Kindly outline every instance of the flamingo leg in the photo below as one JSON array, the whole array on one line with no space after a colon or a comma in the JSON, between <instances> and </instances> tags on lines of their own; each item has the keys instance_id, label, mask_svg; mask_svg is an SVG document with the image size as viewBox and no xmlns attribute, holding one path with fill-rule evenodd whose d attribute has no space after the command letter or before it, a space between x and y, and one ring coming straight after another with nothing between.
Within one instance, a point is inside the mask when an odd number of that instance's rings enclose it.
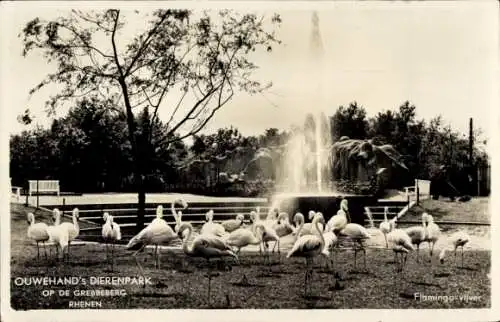
<instances>
[{"instance_id":1,"label":"flamingo leg","mask_svg":"<svg viewBox=\"0 0 500 322\"><path fill-rule=\"evenodd\" d=\"M308 280L309 292L310 294L312 291L312 281L314 266L313 258L311 258L310 265L309 276Z\"/></svg>"},{"instance_id":2,"label":"flamingo leg","mask_svg":"<svg viewBox=\"0 0 500 322\"><path fill-rule=\"evenodd\" d=\"M106 259L106 263L109 264L109 260L108 249L108 242L105 238L105 247Z\"/></svg>"},{"instance_id":3,"label":"flamingo leg","mask_svg":"<svg viewBox=\"0 0 500 322\"><path fill-rule=\"evenodd\" d=\"M354 269L356 269L356 265L357 255L357 250L355 247L354 252Z\"/></svg>"},{"instance_id":4,"label":"flamingo leg","mask_svg":"<svg viewBox=\"0 0 500 322\"><path fill-rule=\"evenodd\" d=\"M161 257L161 249L162 248L158 247L157 254L158 267L156 268L160 269L161 260L160 255Z\"/></svg>"},{"instance_id":5,"label":"flamingo leg","mask_svg":"<svg viewBox=\"0 0 500 322\"><path fill-rule=\"evenodd\" d=\"M400 270L400 266L399 253L395 251L394 252L395 260L396 270L399 274Z\"/></svg>"},{"instance_id":6,"label":"flamingo leg","mask_svg":"<svg viewBox=\"0 0 500 322\"><path fill-rule=\"evenodd\" d=\"M114 269L114 250L115 246L114 241L111 248L111 271L115 270Z\"/></svg>"},{"instance_id":7,"label":"flamingo leg","mask_svg":"<svg viewBox=\"0 0 500 322\"><path fill-rule=\"evenodd\" d=\"M67 251L67 261L69 264L70 250L70 246L71 242L69 241L68 240Z\"/></svg>"},{"instance_id":8,"label":"flamingo leg","mask_svg":"<svg viewBox=\"0 0 500 322\"><path fill-rule=\"evenodd\" d=\"M403 259L402 263L402 267L401 271L403 278L404 276L404 270L406 263L407 257L407 253L403 254L402 255L402 259ZM404 255L404 260L403 258Z\"/></svg>"},{"instance_id":9,"label":"flamingo leg","mask_svg":"<svg viewBox=\"0 0 500 322\"><path fill-rule=\"evenodd\" d=\"M208 268L208 289L207 298L207 302L209 306L211 305L210 301L211 285L212 272L211 265L209 258L207 258Z\"/></svg>"},{"instance_id":10,"label":"flamingo leg","mask_svg":"<svg viewBox=\"0 0 500 322\"><path fill-rule=\"evenodd\" d=\"M462 265L462 269L464 266L464 252L463 245L461 251Z\"/></svg>"},{"instance_id":11,"label":"flamingo leg","mask_svg":"<svg viewBox=\"0 0 500 322\"><path fill-rule=\"evenodd\" d=\"M278 247L277 251L278 255L278 263L281 263L281 259L280 244L280 239L278 239L276 243L275 242L275 246L277 243L277 249Z\"/></svg>"},{"instance_id":12,"label":"flamingo leg","mask_svg":"<svg viewBox=\"0 0 500 322\"><path fill-rule=\"evenodd\" d=\"M306 263L305 267L306 266L304 278L304 296L307 296L307 291L306 287L307 285L307 281L308 273L307 275L308 265L308 258L306 258Z\"/></svg>"},{"instance_id":13,"label":"flamingo leg","mask_svg":"<svg viewBox=\"0 0 500 322\"><path fill-rule=\"evenodd\" d=\"M40 255L39 254L39 243L40 242L36 241L37 249L37 259L39 260Z\"/></svg>"},{"instance_id":14,"label":"flamingo leg","mask_svg":"<svg viewBox=\"0 0 500 322\"><path fill-rule=\"evenodd\" d=\"M417 263L419 263L419 248L420 244L417 244Z\"/></svg>"},{"instance_id":15,"label":"flamingo leg","mask_svg":"<svg viewBox=\"0 0 500 322\"><path fill-rule=\"evenodd\" d=\"M43 245L45 258L47 260L48 259L46 247L45 241L43 241Z\"/></svg>"},{"instance_id":16,"label":"flamingo leg","mask_svg":"<svg viewBox=\"0 0 500 322\"><path fill-rule=\"evenodd\" d=\"M334 247L332 251L332 270L336 269L335 268L336 254L336 248Z\"/></svg>"},{"instance_id":17,"label":"flamingo leg","mask_svg":"<svg viewBox=\"0 0 500 322\"><path fill-rule=\"evenodd\" d=\"M388 247L387 235L385 233L384 235L386 246L387 249Z\"/></svg>"},{"instance_id":18,"label":"flamingo leg","mask_svg":"<svg viewBox=\"0 0 500 322\"><path fill-rule=\"evenodd\" d=\"M270 248L268 243L266 241L265 246L265 250L267 259L267 263L269 270L270 272L271 270L271 252L269 248Z\"/></svg>"},{"instance_id":19,"label":"flamingo leg","mask_svg":"<svg viewBox=\"0 0 500 322\"><path fill-rule=\"evenodd\" d=\"M154 267L157 268L157 245L155 245L154 249L152 251L152 255L154 263Z\"/></svg>"},{"instance_id":20,"label":"flamingo leg","mask_svg":"<svg viewBox=\"0 0 500 322\"><path fill-rule=\"evenodd\" d=\"M364 267L366 271L366 250L367 249L363 248L362 249L364 255L363 259L364 257Z\"/></svg>"},{"instance_id":21,"label":"flamingo leg","mask_svg":"<svg viewBox=\"0 0 500 322\"><path fill-rule=\"evenodd\" d=\"M141 248L135 252L132 256L134 257L138 268L139 268L140 272L144 279L145 279L145 274L143 269L142 266L141 266L137 256L139 252L143 250L144 249L146 245L144 243ZM145 288L146 283L143 283L143 288Z\"/></svg>"}]
</instances>

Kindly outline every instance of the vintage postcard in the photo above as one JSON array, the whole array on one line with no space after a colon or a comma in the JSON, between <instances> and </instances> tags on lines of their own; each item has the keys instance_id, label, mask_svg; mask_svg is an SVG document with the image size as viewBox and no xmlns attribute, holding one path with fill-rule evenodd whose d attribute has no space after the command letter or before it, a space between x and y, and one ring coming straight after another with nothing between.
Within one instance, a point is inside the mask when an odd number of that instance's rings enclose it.
<instances>
[{"instance_id":1,"label":"vintage postcard","mask_svg":"<svg viewBox=\"0 0 500 322\"><path fill-rule=\"evenodd\" d=\"M495 310L494 257L495 234L492 214L499 211L494 202L494 149L498 135L499 22L497 1L456 1L164 2L86 2L2 2L1 13L2 214L1 218L2 290L2 319L6 321L151 319L249 321L353 319L368 320L494 320L500 318Z\"/></svg>"}]
</instances>

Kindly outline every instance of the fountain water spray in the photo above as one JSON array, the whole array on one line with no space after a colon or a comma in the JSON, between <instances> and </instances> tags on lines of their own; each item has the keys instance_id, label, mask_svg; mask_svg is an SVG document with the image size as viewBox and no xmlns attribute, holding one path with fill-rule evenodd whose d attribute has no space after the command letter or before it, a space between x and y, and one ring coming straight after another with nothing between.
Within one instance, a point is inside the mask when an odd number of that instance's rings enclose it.
<instances>
[{"instance_id":1,"label":"fountain water spray","mask_svg":"<svg viewBox=\"0 0 500 322\"><path fill-rule=\"evenodd\" d=\"M329 182L331 179L331 161L330 159L331 133L328 121L322 112L326 105L325 92L323 88L324 79L323 52L323 47L319 27L319 18L315 11L312 17L311 56L308 72L309 75L314 75L316 82L316 86L310 96L312 113L307 116L313 119L306 120L306 124L303 129L296 129L289 140L282 166L285 170L281 179L281 184L287 192L291 190L297 193L302 192L314 192L318 193L330 191L329 186Z\"/></svg>"}]
</instances>

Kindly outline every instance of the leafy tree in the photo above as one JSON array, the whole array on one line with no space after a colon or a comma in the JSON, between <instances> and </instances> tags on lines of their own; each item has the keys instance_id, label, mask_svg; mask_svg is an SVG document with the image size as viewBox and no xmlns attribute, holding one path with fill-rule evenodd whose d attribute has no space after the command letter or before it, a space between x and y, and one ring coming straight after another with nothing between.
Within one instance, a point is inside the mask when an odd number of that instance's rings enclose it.
<instances>
[{"instance_id":1,"label":"leafy tree","mask_svg":"<svg viewBox=\"0 0 500 322\"><path fill-rule=\"evenodd\" d=\"M370 129L370 136L373 138L377 138L382 144L386 143L389 144L393 142L392 138L394 133L396 129L396 117L391 110L388 110L384 112L380 112L371 120Z\"/></svg>"},{"instance_id":2,"label":"leafy tree","mask_svg":"<svg viewBox=\"0 0 500 322\"><path fill-rule=\"evenodd\" d=\"M343 136L347 136L352 139L363 139L367 137L367 132L369 124L366 118L366 111L363 107L358 105L357 102L351 102L348 107L340 106L330 120L333 141L336 141Z\"/></svg>"},{"instance_id":3,"label":"leafy tree","mask_svg":"<svg viewBox=\"0 0 500 322\"><path fill-rule=\"evenodd\" d=\"M167 123L166 143L172 143L193 135L200 131L221 107L230 101L237 91L255 93L268 88L250 77L257 67L249 58L252 51L263 48L269 52L278 41L272 32L265 29L264 18L251 13L242 15L226 10L211 13L205 12L198 18L189 10L157 10L147 15L148 21L145 30L135 32L128 27L122 11L115 9L110 9L103 12L72 10L69 14L48 21L36 18L27 23L22 32L25 55L36 50L40 51L45 59L56 64L57 69L29 92L32 93L51 83L56 83L61 90L46 101L49 114L66 101L83 96L107 102L106 107L126 114L128 134L135 166L134 178L138 195L137 230L144 225L145 206L144 167L150 160L144 160L138 142L138 123L135 112L149 105L152 113L151 122L155 124L160 107L170 106L170 117ZM275 15L270 19L274 25L280 22L279 16ZM129 15L136 16L140 13L135 11ZM126 45L124 36L130 40Z\"/></svg>"}]
</instances>

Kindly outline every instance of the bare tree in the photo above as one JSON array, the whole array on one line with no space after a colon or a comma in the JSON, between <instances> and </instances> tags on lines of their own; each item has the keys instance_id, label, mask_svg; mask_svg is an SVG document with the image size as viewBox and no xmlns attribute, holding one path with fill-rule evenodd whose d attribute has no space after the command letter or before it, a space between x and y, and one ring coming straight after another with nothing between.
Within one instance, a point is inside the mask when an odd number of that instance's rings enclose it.
<instances>
[{"instance_id":1,"label":"bare tree","mask_svg":"<svg viewBox=\"0 0 500 322\"><path fill-rule=\"evenodd\" d=\"M43 81L30 91L30 95L48 84L56 84L59 91L46 102L47 113L51 114L64 102L90 96L106 103L109 108L126 114L129 136L135 161L135 181L138 193L138 208L137 229L143 228L145 211L145 189L143 181L144 166L148 165L137 146L137 112L148 106L152 112L151 126L157 125L159 108L168 108L169 117L166 123L169 133L164 137L171 141L181 140L197 133L207 124L217 111L230 101L236 92L258 93L271 86L250 78L257 66L250 58L252 52L262 49L271 51L273 45L279 44L272 29L281 22L280 17L275 14L267 20L254 14L241 14L226 10L214 12L193 12L186 10L157 10L141 18L139 11L127 12L128 16L115 8L102 12L73 10L66 16L47 21L37 18L27 23L20 36L24 40L23 56L38 50L48 62L56 63L56 71L47 75ZM148 19L145 29L138 31L130 24Z\"/></svg>"}]
</instances>

